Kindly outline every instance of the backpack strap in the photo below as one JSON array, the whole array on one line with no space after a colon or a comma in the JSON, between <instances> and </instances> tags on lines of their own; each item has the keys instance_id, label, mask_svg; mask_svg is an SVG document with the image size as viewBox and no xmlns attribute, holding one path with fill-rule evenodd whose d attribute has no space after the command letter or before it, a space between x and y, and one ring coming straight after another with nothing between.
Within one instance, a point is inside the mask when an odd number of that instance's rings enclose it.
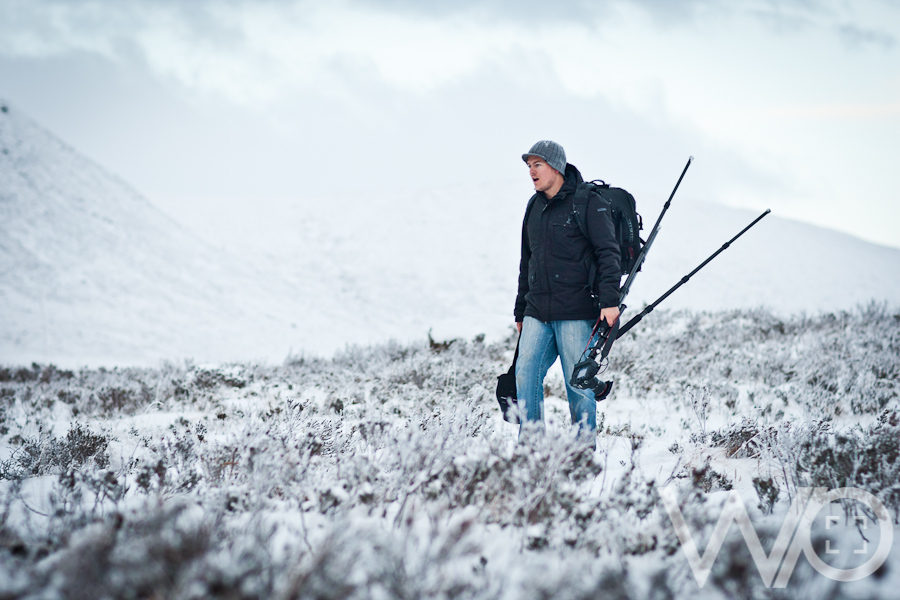
<instances>
[{"instance_id":1,"label":"backpack strap","mask_svg":"<svg viewBox=\"0 0 900 600\"><path fill-rule=\"evenodd\" d=\"M590 240L587 229L587 206L589 202L591 193L596 193L602 197L601 188L606 185L604 181L600 180L588 182L582 182L576 188L574 199L574 213L577 226L586 239ZM597 265L592 255L589 267L588 290L595 299L597 297L594 288L598 273Z\"/></svg>"},{"instance_id":2,"label":"backpack strap","mask_svg":"<svg viewBox=\"0 0 900 600\"><path fill-rule=\"evenodd\" d=\"M585 237L590 239L587 230L587 206L592 192L596 194L602 198L606 199L603 193L603 189L610 186L602 180L594 180L589 182L583 182L577 185L574 200L574 205L576 222L580 230Z\"/></svg>"},{"instance_id":3,"label":"backpack strap","mask_svg":"<svg viewBox=\"0 0 900 600\"><path fill-rule=\"evenodd\" d=\"M576 188L574 199L574 205L575 219L579 229L586 239L590 239L587 230L586 218L587 212L587 205L589 201L590 194L594 187L592 183L581 183Z\"/></svg>"}]
</instances>

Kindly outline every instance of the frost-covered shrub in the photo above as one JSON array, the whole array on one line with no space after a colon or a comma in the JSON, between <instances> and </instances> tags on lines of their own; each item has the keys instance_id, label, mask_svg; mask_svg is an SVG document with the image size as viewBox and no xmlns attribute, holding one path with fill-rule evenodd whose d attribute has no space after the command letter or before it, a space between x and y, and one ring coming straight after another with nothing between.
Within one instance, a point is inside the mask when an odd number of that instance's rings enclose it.
<instances>
[{"instance_id":1,"label":"frost-covered shrub","mask_svg":"<svg viewBox=\"0 0 900 600\"><path fill-rule=\"evenodd\" d=\"M730 491L733 487L733 483L726 475L718 472L710 466L709 459L705 463L698 467L687 466L673 476L676 479L684 479L688 481L694 489L707 493L715 491Z\"/></svg>"},{"instance_id":2,"label":"frost-covered shrub","mask_svg":"<svg viewBox=\"0 0 900 600\"><path fill-rule=\"evenodd\" d=\"M102 413L120 412L135 407L140 404L145 404L150 401L149 394L142 394L139 390L116 387L107 387L99 390L95 393L94 400Z\"/></svg>"},{"instance_id":3,"label":"frost-covered shrub","mask_svg":"<svg viewBox=\"0 0 900 600\"><path fill-rule=\"evenodd\" d=\"M610 372L619 382L613 394L679 394L691 387L707 386L713 399L736 411L740 403L774 417L791 405L798 404L821 416L848 414L876 414L896 404L900 398L900 315L881 304L874 303L851 312L810 317L802 315L781 321L765 310L701 313L656 311L617 343L610 359ZM742 394L739 387L753 389Z\"/></svg>"},{"instance_id":4,"label":"frost-covered shrub","mask_svg":"<svg viewBox=\"0 0 900 600\"><path fill-rule=\"evenodd\" d=\"M523 525L566 519L578 510L584 508L581 503L588 500L579 493L579 485L601 474L602 466L594 460L592 448L567 440L562 444L544 435L514 447L510 453L499 447L483 448L454 458L450 464L424 483L427 497L445 499L451 507L480 506L486 522L512 523Z\"/></svg>"},{"instance_id":5,"label":"frost-covered shrub","mask_svg":"<svg viewBox=\"0 0 900 600\"><path fill-rule=\"evenodd\" d=\"M204 390L209 390L214 389L220 386L225 386L233 388L244 388L248 383L250 379L239 366L233 366L229 367L207 367L197 368L189 372L186 379L189 385Z\"/></svg>"},{"instance_id":6,"label":"frost-covered shrub","mask_svg":"<svg viewBox=\"0 0 900 600\"><path fill-rule=\"evenodd\" d=\"M771 514L774 505L778 499L781 492L771 477L764 478L755 476L752 480L754 488L760 500L758 507L764 514Z\"/></svg>"},{"instance_id":7,"label":"frost-covered shrub","mask_svg":"<svg viewBox=\"0 0 900 600\"><path fill-rule=\"evenodd\" d=\"M15 396L15 390L8 388L0 388L0 436L6 435L9 431L9 428L7 424L8 408L12 403Z\"/></svg>"},{"instance_id":8,"label":"frost-covered shrub","mask_svg":"<svg viewBox=\"0 0 900 600\"><path fill-rule=\"evenodd\" d=\"M709 453L722 461L751 457L760 471L752 484L759 498L764 537L798 486L825 481L861 481L891 502L890 437L897 427L888 412L879 424L836 434L835 414L868 413L897 393L896 327L886 311L778 320L763 312L662 313L644 321L634 337L617 342L613 355L617 394L633 394L639 403L662 394L696 436L659 440L667 426L645 427L599 414L599 451L587 448L551 419L546 434L517 443L515 428L499 420L493 388L512 357L514 337L490 345L479 339L348 348L333 359L290 357L283 365L163 366L157 369L84 369L69 376L49 367L7 367L0 393L11 454L5 464L4 496L0 496L0 596L78 596L78 572L90 597L247 598L578 597L692 597L696 589L658 495L663 479L646 478L641 468L642 443L653 444L651 460L676 461L663 447L690 461L673 475L686 519L702 541L721 512L716 500L733 486L752 495L749 478L729 480L730 468L703 462ZM713 598L765 595L743 544L727 542L704 593ZM57 427L77 417L116 435L84 430L81 456L61 449L69 436L34 435L39 421L53 418ZM853 446L874 440L884 462L849 471L842 466ZM105 436L106 446L91 455L88 434ZM867 399L855 386L883 392Z\"/></svg>"},{"instance_id":9,"label":"frost-covered shrub","mask_svg":"<svg viewBox=\"0 0 900 600\"><path fill-rule=\"evenodd\" d=\"M717 431L712 432L709 437L710 446L723 448L729 458L758 458L765 444L777 443L777 430L770 426L761 425L757 420L744 417L739 423L732 423Z\"/></svg>"},{"instance_id":10,"label":"frost-covered shrub","mask_svg":"<svg viewBox=\"0 0 900 600\"><path fill-rule=\"evenodd\" d=\"M796 467L797 478L802 485L832 489L851 487L862 489L872 494L894 512L895 520L900 522L900 412L884 412L877 422L868 427L839 432L831 429L813 431L800 442Z\"/></svg>"},{"instance_id":11,"label":"frost-covered shrub","mask_svg":"<svg viewBox=\"0 0 900 600\"><path fill-rule=\"evenodd\" d=\"M221 388L242 389L256 380L257 368L250 366L197 367L165 365L160 369L123 368L71 371L61 370L52 365L46 367L35 364L30 368L4 367L8 381L1 390L0 405L13 409L15 405L31 419L46 419L55 416L58 403L63 404L73 417L86 418L137 414L153 406L160 408L173 407L188 402L202 406Z\"/></svg>"},{"instance_id":12,"label":"frost-covered shrub","mask_svg":"<svg viewBox=\"0 0 900 600\"><path fill-rule=\"evenodd\" d=\"M477 385L492 387L496 380L495 366L498 355L508 347L507 342L490 346L483 343L481 336L474 341L457 340L442 343L440 352L434 350L435 344L416 344L403 347L395 342L366 348L353 347L337 354L333 362L333 372L338 381L350 383L364 383L367 379L375 377L371 391L383 398L401 394L417 395L423 390L439 393L465 392Z\"/></svg>"},{"instance_id":13,"label":"frost-covered shrub","mask_svg":"<svg viewBox=\"0 0 900 600\"><path fill-rule=\"evenodd\" d=\"M21 445L8 460L3 462L0 468L0 479L12 479L38 475L62 473L91 466L100 469L105 469L109 463L108 447L110 439L107 435L93 432L79 423L74 423L64 438L54 438L45 434L43 428L37 438L25 438Z\"/></svg>"},{"instance_id":14,"label":"frost-covered shrub","mask_svg":"<svg viewBox=\"0 0 900 600\"><path fill-rule=\"evenodd\" d=\"M210 524L187 513L184 506L176 506L133 518L126 518L118 514L86 527L74 534L62 549L46 560L31 567L29 588L60 597L73 598L98 598L201 597L202 587L191 588L203 580L198 568L211 547Z\"/></svg>"}]
</instances>

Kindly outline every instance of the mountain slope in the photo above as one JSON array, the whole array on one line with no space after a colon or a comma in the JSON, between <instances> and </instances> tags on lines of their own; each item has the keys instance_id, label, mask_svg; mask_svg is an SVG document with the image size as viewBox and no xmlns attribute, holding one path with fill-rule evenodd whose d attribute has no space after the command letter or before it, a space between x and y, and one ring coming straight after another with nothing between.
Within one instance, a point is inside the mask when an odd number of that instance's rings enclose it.
<instances>
[{"instance_id":1,"label":"mountain slope","mask_svg":"<svg viewBox=\"0 0 900 600\"><path fill-rule=\"evenodd\" d=\"M302 277L316 269L302 261L319 256L321 270L335 275L337 285L359 304L372 328L392 327L391 336L412 329L421 336L432 326L437 337L470 336L482 331L495 336L510 326L517 282L521 220L530 193L525 184L477 186L390 192L376 189L363 193L294 200L262 199L252 206L234 206L228 213L210 214L213 204L193 203L171 209L172 216L213 245L224 245L284 269L284 277ZM666 300L661 308L717 309L767 307L780 314L849 310L873 300L900 304L900 250L872 244L845 234L777 217L778 206L773 211ZM627 302L630 313L660 296L752 221L758 213L700 202L687 196L675 199L641 273L637 277ZM637 199L648 230L654 222L664 199Z\"/></svg>"},{"instance_id":2,"label":"mountain slope","mask_svg":"<svg viewBox=\"0 0 900 600\"><path fill-rule=\"evenodd\" d=\"M83 157L10 107L0 114L0 299L0 359L8 361L43 360L89 364L99 362L138 363L189 356L218 359L265 356L274 339L282 352L291 345L290 313L304 303L294 300L303 290L287 289L248 263L202 243L124 183Z\"/></svg>"}]
</instances>

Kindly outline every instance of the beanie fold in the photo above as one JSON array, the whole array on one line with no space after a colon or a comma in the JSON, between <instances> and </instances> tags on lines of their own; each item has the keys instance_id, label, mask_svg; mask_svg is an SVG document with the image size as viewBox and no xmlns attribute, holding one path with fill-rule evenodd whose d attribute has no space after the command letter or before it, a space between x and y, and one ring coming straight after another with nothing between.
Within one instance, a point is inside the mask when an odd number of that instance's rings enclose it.
<instances>
[{"instance_id":1,"label":"beanie fold","mask_svg":"<svg viewBox=\"0 0 900 600\"><path fill-rule=\"evenodd\" d=\"M543 140L534 144L528 152L521 157L526 163L529 156L537 156L543 159L553 168L561 173L565 173L565 169L567 162L565 152L562 146L555 142L548 140Z\"/></svg>"}]
</instances>

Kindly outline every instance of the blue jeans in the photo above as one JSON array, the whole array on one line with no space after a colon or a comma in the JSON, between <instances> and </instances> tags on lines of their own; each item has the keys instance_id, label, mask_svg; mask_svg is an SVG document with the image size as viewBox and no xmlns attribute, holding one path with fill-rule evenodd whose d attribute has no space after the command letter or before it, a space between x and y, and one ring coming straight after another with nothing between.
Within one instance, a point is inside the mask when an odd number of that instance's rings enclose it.
<instances>
[{"instance_id":1,"label":"blue jeans","mask_svg":"<svg viewBox=\"0 0 900 600\"><path fill-rule=\"evenodd\" d=\"M572 423L579 425L579 434L589 434L589 439L593 441L596 429L596 402L592 391L573 388L569 382L574 366L579 360L589 341L595 321L589 320L543 322L537 319L525 316L519 343L519 354L516 364L516 375L517 397L520 408L524 413L524 420L520 430L520 437L525 422L543 422L544 377L558 356L562 365Z\"/></svg>"}]
</instances>

